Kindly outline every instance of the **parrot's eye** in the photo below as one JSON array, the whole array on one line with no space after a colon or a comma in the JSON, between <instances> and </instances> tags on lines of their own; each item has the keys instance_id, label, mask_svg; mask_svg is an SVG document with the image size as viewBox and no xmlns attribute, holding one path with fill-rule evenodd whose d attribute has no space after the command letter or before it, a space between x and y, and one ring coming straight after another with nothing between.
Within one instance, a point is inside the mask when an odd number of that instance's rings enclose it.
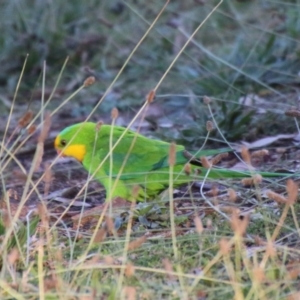
<instances>
[{"instance_id":1,"label":"parrot's eye","mask_svg":"<svg viewBox=\"0 0 300 300\"><path fill-rule=\"evenodd\" d=\"M67 143L66 140L61 140L61 142L60 142L62 146L66 146Z\"/></svg>"}]
</instances>

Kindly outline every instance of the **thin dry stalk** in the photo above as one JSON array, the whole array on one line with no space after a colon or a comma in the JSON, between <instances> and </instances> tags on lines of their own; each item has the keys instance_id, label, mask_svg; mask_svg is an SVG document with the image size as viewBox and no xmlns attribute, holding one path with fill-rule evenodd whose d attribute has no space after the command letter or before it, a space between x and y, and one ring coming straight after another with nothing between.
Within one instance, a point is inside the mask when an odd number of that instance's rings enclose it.
<instances>
[{"instance_id":1,"label":"thin dry stalk","mask_svg":"<svg viewBox=\"0 0 300 300\"><path fill-rule=\"evenodd\" d=\"M49 214L46 207L45 203L40 203L38 206L38 213L41 220L40 231L41 232L46 232L44 233L49 234ZM50 235L48 241L49 243L50 241Z\"/></svg>"},{"instance_id":2,"label":"thin dry stalk","mask_svg":"<svg viewBox=\"0 0 300 300\"><path fill-rule=\"evenodd\" d=\"M40 239L37 246L38 250L38 260L37 264L38 268L38 274L39 292L39 297L40 299L44 299L45 298L45 294L44 277L44 241L41 239Z\"/></svg>"},{"instance_id":3,"label":"thin dry stalk","mask_svg":"<svg viewBox=\"0 0 300 300\"><path fill-rule=\"evenodd\" d=\"M44 143L49 133L51 125L51 116L49 112L46 112L45 117L45 119L42 127L41 132L38 138L38 143Z\"/></svg>"},{"instance_id":4,"label":"thin dry stalk","mask_svg":"<svg viewBox=\"0 0 300 300\"><path fill-rule=\"evenodd\" d=\"M292 180L288 180L286 188L288 193L288 199L282 213L280 218L274 231L271 238L271 242L274 242L279 234L282 227L284 223L291 205L296 201L298 194L298 188L297 184L293 181ZM261 263L261 266L264 267L270 255L269 251L266 251Z\"/></svg>"},{"instance_id":5,"label":"thin dry stalk","mask_svg":"<svg viewBox=\"0 0 300 300\"><path fill-rule=\"evenodd\" d=\"M50 129L51 123L51 118L50 113L47 112L45 116L45 118L41 132L38 138L38 142L34 160L34 166L33 170L34 172L38 170L42 161L43 156L44 152L44 142L46 139L48 135Z\"/></svg>"},{"instance_id":6,"label":"thin dry stalk","mask_svg":"<svg viewBox=\"0 0 300 300\"><path fill-rule=\"evenodd\" d=\"M43 178L44 184L45 182L44 191L44 196L47 196L49 193L51 183L53 179L52 171L51 169L51 165L50 163L46 163L45 166L45 170Z\"/></svg>"}]
</instances>

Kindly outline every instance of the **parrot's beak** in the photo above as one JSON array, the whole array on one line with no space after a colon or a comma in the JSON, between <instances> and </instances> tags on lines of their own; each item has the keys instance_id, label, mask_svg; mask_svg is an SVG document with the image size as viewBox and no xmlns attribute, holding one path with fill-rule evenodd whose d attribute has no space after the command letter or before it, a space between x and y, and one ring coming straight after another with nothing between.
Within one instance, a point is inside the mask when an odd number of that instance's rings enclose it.
<instances>
[{"instance_id":1,"label":"parrot's beak","mask_svg":"<svg viewBox=\"0 0 300 300\"><path fill-rule=\"evenodd\" d=\"M57 136L54 141L54 148L56 149L58 157L63 157L66 155L64 155L62 150L58 148L60 143L60 139L59 136Z\"/></svg>"},{"instance_id":2,"label":"parrot's beak","mask_svg":"<svg viewBox=\"0 0 300 300\"><path fill-rule=\"evenodd\" d=\"M65 156L62 151L63 150L57 149L56 152L57 150L57 155L60 157L65 157Z\"/></svg>"}]
</instances>

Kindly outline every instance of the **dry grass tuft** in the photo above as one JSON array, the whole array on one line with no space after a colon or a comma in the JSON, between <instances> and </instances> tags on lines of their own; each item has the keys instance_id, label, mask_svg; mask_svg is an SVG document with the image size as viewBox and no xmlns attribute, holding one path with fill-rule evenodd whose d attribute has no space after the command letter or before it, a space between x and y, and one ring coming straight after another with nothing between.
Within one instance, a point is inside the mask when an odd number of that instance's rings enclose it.
<instances>
[{"instance_id":1,"label":"dry grass tuft","mask_svg":"<svg viewBox=\"0 0 300 300\"><path fill-rule=\"evenodd\" d=\"M156 95L156 91L155 90L151 90L146 97L146 100L148 104L152 103L154 100Z\"/></svg>"},{"instance_id":2,"label":"dry grass tuft","mask_svg":"<svg viewBox=\"0 0 300 300\"><path fill-rule=\"evenodd\" d=\"M221 153L217 155L211 159L211 164L214 165L215 165L222 161L223 159L228 157L228 153Z\"/></svg>"},{"instance_id":3,"label":"dry grass tuft","mask_svg":"<svg viewBox=\"0 0 300 300\"><path fill-rule=\"evenodd\" d=\"M233 211L231 219L231 225L232 229L236 235L241 236L243 236L246 232L249 222L249 215L244 216L242 219L240 218L237 210L236 210L234 211Z\"/></svg>"},{"instance_id":4,"label":"dry grass tuft","mask_svg":"<svg viewBox=\"0 0 300 300\"><path fill-rule=\"evenodd\" d=\"M83 87L88 87L94 84L96 80L97 79L93 76L91 76L86 79L85 80L83 85L85 86Z\"/></svg>"},{"instance_id":5,"label":"dry grass tuft","mask_svg":"<svg viewBox=\"0 0 300 300\"><path fill-rule=\"evenodd\" d=\"M136 294L137 296L136 288L131 286L127 286L123 288L122 294L123 294L125 298L123 299L131 300L135 300L137 299Z\"/></svg>"},{"instance_id":6,"label":"dry grass tuft","mask_svg":"<svg viewBox=\"0 0 300 300\"><path fill-rule=\"evenodd\" d=\"M252 188L246 189L233 180L218 180L218 185L208 176L210 168L223 160L228 154L222 153L211 159L201 156L201 162L204 167L202 178L201 191L190 188L187 193L181 188L175 193L169 188L170 204L156 199L145 208L134 203L120 212L111 204L109 216L96 214L88 220L79 206L81 202L95 209L102 197L95 182L88 181L68 166L53 166L48 162L42 163L42 159L51 160L44 153L51 123L48 113L40 133L33 163L23 164L23 143L21 153L14 151L24 139L24 133L33 134L37 127L31 124L44 114L47 105L43 98L41 111L34 116L29 110L18 122L14 132L21 132L11 149L4 144L4 150L26 174L26 181L23 188L12 173L3 172L2 187L5 207L1 211L4 230L10 229L7 247L1 247L6 259L1 270L0 298L21 299L27 294L34 298L56 297L86 299L119 298L132 300L137 298L154 299L158 297L188 299L200 298L215 299L261 299L281 297L300 298L297 292L299 271L297 250L299 231L297 216L293 210L298 196L298 185L290 179L286 185L287 197L268 190L267 197L286 206L275 206L269 201L260 201L261 193L271 181L264 183L262 189L257 186L262 180L261 174L242 180L243 184ZM234 82L230 87L226 81L216 89L214 79L210 88L209 76L203 76L201 80L205 81L205 89L193 86L188 87L190 98L189 105L197 105L200 112L192 111L192 118L201 115L201 136L196 125L188 132L197 133L199 138L206 134L204 148L214 128L219 132L215 134L225 142L241 139L238 131L250 122L244 116L245 109L231 110L236 99L226 102L218 96L223 88L239 89L240 81ZM181 42L176 50L178 39L175 35L176 56L169 66L159 65L167 70L156 87L148 93L141 109L131 121L136 121L151 103L155 101L157 91L184 49L188 57L197 50L196 30L192 35L188 32L195 8L191 3L188 18L181 13L176 16L176 27ZM42 197L49 195L50 188L54 190L53 179L54 172L59 185L89 183L86 191L82 190L71 201L74 207L65 204L68 199L59 196L47 197L47 208ZM133 59L134 50L93 110L87 119L97 117L96 109L109 92L115 102L123 91L116 83L128 62L132 62L131 69L137 61L144 68L148 60ZM252 174L252 165L270 153L264 149L250 153L244 146L242 156ZM180 86L173 90L167 85L180 75L182 69L178 68L178 73L168 81L161 91L176 99L176 108L181 107ZM136 102L126 102L126 111L124 103L111 110L112 123L129 111L135 111ZM74 76L76 86L80 85L86 99L91 96L90 89L82 89L94 84L96 79L93 75L85 79ZM110 74L114 74L119 63L106 55L103 81L111 81ZM30 232L30 219L37 202L41 203L38 207L40 229L36 235ZM132 45L127 40L124 46L112 35L104 51L109 51L111 46L122 49L121 58ZM80 45L80 38L76 39L83 62L92 63L89 56L95 51L88 51ZM173 142L170 147L168 161L171 173L176 161L176 146ZM213 98L203 96L204 110L198 103L199 91L207 91ZM143 181L132 187L133 199L144 188ZM149 81L138 89L133 85L136 95L154 85ZM235 4L224 6L227 16L234 17ZM161 94L152 109L156 113L166 96ZM300 111L294 108L286 112L286 116L299 117ZM195 167L187 163L182 170L189 176ZM16 214L16 221L11 218L18 207L23 206L26 212ZM276 191L281 189L281 182L274 180L271 186ZM126 14L121 15L125 22L133 7L126 6ZM51 112L59 122L60 112L59 106ZM63 95L56 87L49 99ZM185 80L180 84L193 83L184 70ZM267 81L268 92L278 88ZM147 11L154 12L157 7L151 2ZM196 66L200 71L200 66L187 65L193 75ZM80 218L82 224L70 228L75 222L76 218ZM188 160L196 159L192 154L184 152ZM206 122L206 110L210 112L211 121ZM127 72L129 81L132 75L143 72ZM36 100L29 102L36 112ZM103 122L98 122L95 131L99 131ZM211 56L221 66L224 61ZM68 103L77 92L66 99L63 104ZM189 3L180 4L178 8L189 7ZM253 220L249 221L248 212L253 212ZM225 168L235 162L224 161ZM226 73L231 71L231 65L227 63ZM258 75L256 84L264 84ZM170 110L172 114L174 102L170 100ZM0 232L1 243L7 237ZM223 75L213 68L208 68L218 75ZM107 5L113 15L115 7ZM226 96L235 97L235 93L229 92ZM170 187L173 182L173 174L170 174ZM93 99L84 109L88 111ZM176 123L172 130L180 130ZM277 151L276 157L281 157L282 152ZM48 89L43 81L42 90ZM291 254L296 257L292 265ZM165 12L175 11L177 3L172 9ZM73 115L81 117L81 111ZM5 192L11 186L14 190L8 190L6 197ZM186 48L191 41L194 46ZM15 188L20 195L17 200ZM160 44L169 47L169 42ZM139 9L142 18L144 10ZM272 48L272 41L266 46ZM181 114L187 113L183 107ZM153 30L154 23L148 28ZM110 29L115 27L112 21ZM185 47L180 48L186 40ZM135 49L141 45L142 39ZM206 49L214 51L214 47ZM116 229L114 221L119 225ZM205 68L213 65L208 63Z\"/></svg>"},{"instance_id":7,"label":"dry grass tuft","mask_svg":"<svg viewBox=\"0 0 300 300\"><path fill-rule=\"evenodd\" d=\"M213 166L212 165L208 159L206 157L202 156L203 157L200 157L201 162L204 168L209 169Z\"/></svg>"},{"instance_id":8,"label":"dry grass tuft","mask_svg":"<svg viewBox=\"0 0 300 300\"><path fill-rule=\"evenodd\" d=\"M213 131L215 129L214 126L213 122L211 121L207 121L206 124L206 130L209 132Z\"/></svg>"},{"instance_id":9,"label":"dry grass tuft","mask_svg":"<svg viewBox=\"0 0 300 300\"><path fill-rule=\"evenodd\" d=\"M13 248L9 253L7 256L7 260L10 265L15 265L18 261L20 257L20 254L18 249L17 248Z\"/></svg>"},{"instance_id":10,"label":"dry grass tuft","mask_svg":"<svg viewBox=\"0 0 300 300\"><path fill-rule=\"evenodd\" d=\"M98 131L100 130L102 125L103 125L103 121L99 120L101 121L98 121L95 128L96 132L100 132Z\"/></svg>"},{"instance_id":11,"label":"dry grass tuft","mask_svg":"<svg viewBox=\"0 0 300 300\"><path fill-rule=\"evenodd\" d=\"M277 193L270 190L266 192L267 197L272 200L273 200L279 204L285 204L287 203L287 199L283 196Z\"/></svg>"},{"instance_id":12,"label":"dry grass tuft","mask_svg":"<svg viewBox=\"0 0 300 300\"><path fill-rule=\"evenodd\" d=\"M192 170L191 165L190 163L186 163L184 166L184 171L186 175L190 175Z\"/></svg>"},{"instance_id":13,"label":"dry grass tuft","mask_svg":"<svg viewBox=\"0 0 300 300\"><path fill-rule=\"evenodd\" d=\"M286 181L288 182L287 183L286 188L288 194L287 203L290 205L296 204L295 203L298 197L298 187L297 183L290 179Z\"/></svg>"},{"instance_id":14,"label":"dry grass tuft","mask_svg":"<svg viewBox=\"0 0 300 300\"><path fill-rule=\"evenodd\" d=\"M114 121L115 120L118 118L119 112L117 108L113 108L111 112L111 117Z\"/></svg>"},{"instance_id":15,"label":"dry grass tuft","mask_svg":"<svg viewBox=\"0 0 300 300\"><path fill-rule=\"evenodd\" d=\"M200 234L204 231L204 228L201 220L199 216L195 216L194 218L194 222L197 233Z\"/></svg>"},{"instance_id":16,"label":"dry grass tuft","mask_svg":"<svg viewBox=\"0 0 300 300\"><path fill-rule=\"evenodd\" d=\"M207 96L204 96L203 99L204 104L208 105L209 104L212 102L211 98Z\"/></svg>"},{"instance_id":17,"label":"dry grass tuft","mask_svg":"<svg viewBox=\"0 0 300 300\"><path fill-rule=\"evenodd\" d=\"M276 248L273 242L269 240L266 245L266 254L271 257L275 258L276 256L276 252L277 254Z\"/></svg>"},{"instance_id":18,"label":"dry grass tuft","mask_svg":"<svg viewBox=\"0 0 300 300\"><path fill-rule=\"evenodd\" d=\"M30 111L28 111L22 116L18 122L19 127L21 128L25 128L31 121L33 117L33 112L29 110Z\"/></svg>"},{"instance_id":19,"label":"dry grass tuft","mask_svg":"<svg viewBox=\"0 0 300 300\"><path fill-rule=\"evenodd\" d=\"M253 272L253 278L256 282L260 282L260 283L264 281L266 278L264 270L261 266L257 266L253 267L252 274Z\"/></svg>"},{"instance_id":20,"label":"dry grass tuft","mask_svg":"<svg viewBox=\"0 0 300 300\"><path fill-rule=\"evenodd\" d=\"M256 174L254 175L250 178L245 178L241 180L242 185L245 186L251 186L258 185L262 183L263 178L260 174Z\"/></svg>"},{"instance_id":21,"label":"dry grass tuft","mask_svg":"<svg viewBox=\"0 0 300 300\"><path fill-rule=\"evenodd\" d=\"M300 298L300 292L296 292L291 294L287 297L287 300L299 300Z\"/></svg>"},{"instance_id":22,"label":"dry grass tuft","mask_svg":"<svg viewBox=\"0 0 300 300\"><path fill-rule=\"evenodd\" d=\"M9 228L11 225L11 223L12 225L11 220L9 213L8 215L7 206L5 202L5 207L2 203L1 206L2 210L3 208L2 213L2 223L5 228Z\"/></svg>"},{"instance_id":23,"label":"dry grass tuft","mask_svg":"<svg viewBox=\"0 0 300 300\"><path fill-rule=\"evenodd\" d=\"M248 147L243 146L241 150L241 155L244 161L250 166L251 166L251 156L248 149L246 148Z\"/></svg>"},{"instance_id":24,"label":"dry grass tuft","mask_svg":"<svg viewBox=\"0 0 300 300\"><path fill-rule=\"evenodd\" d=\"M232 248L228 240L229 239L223 238L221 238L219 242L219 246L221 254L224 256L225 256L229 255L232 249Z\"/></svg>"},{"instance_id":25,"label":"dry grass tuft","mask_svg":"<svg viewBox=\"0 0 300 300\"><path fill-rule=\"evenodd\" d=\"M235 190L231 188L230 187L227 191L229 198L229 199L231 202L235 202L237 199L237 194Z\"/></svg>"},{"instance_id":26,"label":"dry grass tuft","mask_svg":"<svg viewBox=\"0 0 300 300\"><path fill-rule=\"evenodd\" d=\"M269 155L269 151L265 149L260 149L262 150L258 150L251 153L251 158L259 158Z\"/></svg>"},{"instance_id":27,"label":"dry grass tuft","mask_svg":"<svg viewBox=\"0 0 300 300\"><path fill-rule=\"evenodd\" d=\"M287 116L294 117L300 117L300 110L296 109L297 108L292 108L292 109L285 111L285 115Z\"/></svg>"},{"instance_id":28,"label":"dry grass tuft","mask_svg":"<svg viewBox=\"0 0 300 300\"><path fill-rule=\"evenodd\" d=\"M113 233L115 232L114 221L110 216L106 215L105 218L105 220L106 228L109 233Z\"/></svg>"},{"instance_id":29,"label":"dry grass tuft","mask_svg":"<svg viewBox=\"0 0 300 300\"><path fill-rule=\"evenodd\" d=\"M50 278L46 278L44 279L44 283L45 291L48 291L54 289L58 286L58 282L56 278L53 276Z\"/></svg>"},{"instance_id":30,"label":"dry grass tuft","mask_svg":"<svg viewBox=\"0 0 300 300\"><path fill-rule=\"evenodd\" d=\"M128 244L128 250L133 250L137 249L141 247L143 243L145 243L147 239L147 236L145 235L142 236L132 241Z\"/></svg>"},{"instance_id":31,"label":"dry grass tuft","mask_svg":"<svg viewBox=\"0 0 300 300\"><path fill-rule=\"evenodd\" d=\"M128 277L132 277L135 273L135 268L133 264L131 263L127 263L126 267L125 268L125 276Z\"/></svg>"},{"instance_id":32,"label":"dry grass tuft","mask_svg":"<svg viewBox=\"0 0 300 300\"><path fill-rule=\"evenodd\" d=\"M47 233L48 233L49 229L49 213L45 204L46 203L40 203L38 206L38 212L41 222L39 229L40 233L44 232Z\"/></svg>"},{"instance_id":33,"label":"dry grass tuft","mask_svg":"<svg viewBox=\"0 0 300 300\"><path fill-rule=\"evenodd\" d=\"M211 197L217 197L220 191L219 190L218 186L215 184L213 184L213 185L209 191L208 190L207 195L209 195ZM217 200L216 198L213 200Z\"/></svg>"},{"instance_id":34,"label":"dry grass tuft","mask_svg":"<svg viewBox=\"0 0 300 300\"><path fill-rule=\"evenodd\" d=\"M162 261L163 266L170 280L173 280L174 279L174 275L172 274L173 270L173 268L172 264L168 258L164 258Z\"/></svg>"},{"instance_id":35,"label":"dry grass tuft","mask_svg":"<svg viewBox=\"0 0 300 300\"><path fill-rule=\"evenodd\" d=\"M136 199L138 197L141 187L138 185L134 185L132 189L132 195L133 199Z\"/></svg>"},{"instance_id":36,"label":"dry grass tuft","mask_svg":"<svg viewBox=\"0 0 300 300\"><path fill-rule=\"evenodd\" d=\"M28 135L31 135L36 132L36 125L33 124L30 126L29 127L27 130Z\"/></svg>"},{"instance_id":37,"label":"dry grass tuft","mask_svg":"<svg viewBox=\"0 0 300 300\"><path fill-rule=\"evenodd\" d=\"M174 166L176 163L176 144L172 142L170 145L169 155L169 159L168 161L170 166Z\"/></svg>"}]
</instances>

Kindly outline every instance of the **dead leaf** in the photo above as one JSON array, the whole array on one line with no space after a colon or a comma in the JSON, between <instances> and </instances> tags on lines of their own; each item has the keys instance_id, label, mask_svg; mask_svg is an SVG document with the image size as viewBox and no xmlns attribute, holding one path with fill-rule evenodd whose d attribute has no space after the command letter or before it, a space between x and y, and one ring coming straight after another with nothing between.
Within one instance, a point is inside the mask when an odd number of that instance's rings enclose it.
<instances>
[{"instance_id":1,"label":"dead leaf","mask_svg":"<svg viewBox=\"0 0 300 300\"><path fill-rule=\"evenodd\" d=\"M278 134L280 135L266 137L250 143L244 141L241 143L249 149L257 148L261 148L269 145L281 139L296 139L298 135L299 134Z\"/></svg>"}]
</instances>

